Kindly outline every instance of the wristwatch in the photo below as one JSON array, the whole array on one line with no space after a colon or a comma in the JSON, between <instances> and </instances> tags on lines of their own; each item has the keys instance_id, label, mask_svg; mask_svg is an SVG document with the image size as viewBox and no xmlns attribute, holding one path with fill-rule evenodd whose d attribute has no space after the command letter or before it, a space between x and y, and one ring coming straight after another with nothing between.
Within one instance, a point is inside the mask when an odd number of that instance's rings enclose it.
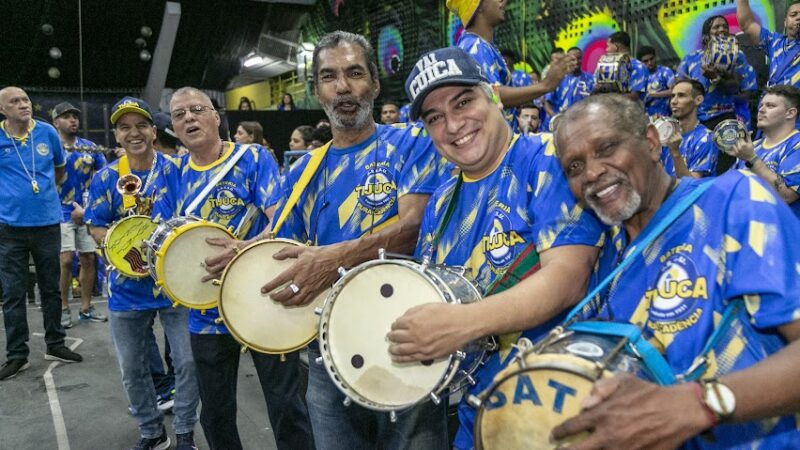
<instances>
[{"instance_id":1,"label":"wristwatch","mask_svg":"<svg viewBox=\"0 0 800 450\"><path fill-rule=\"evenodd\" d=\"M752 169L756 161L759 159L757 155L754 155L753 157L745 161L744 164L747 168Z\"/></svg>"},{"instance_id":2,"label":"wristwatch","mask_svg":"<svg viewBox=\"0 0 800 450\"><path fill-rule=\"evenodd\" d=\"M736 401L734 393L729 387L715 379L709 379L700 381L702 389L702 396L705 406L713 413L717 420L717 423L724 423L730 421L734 413L736 405Z\"/></svg>"}]
</instances>

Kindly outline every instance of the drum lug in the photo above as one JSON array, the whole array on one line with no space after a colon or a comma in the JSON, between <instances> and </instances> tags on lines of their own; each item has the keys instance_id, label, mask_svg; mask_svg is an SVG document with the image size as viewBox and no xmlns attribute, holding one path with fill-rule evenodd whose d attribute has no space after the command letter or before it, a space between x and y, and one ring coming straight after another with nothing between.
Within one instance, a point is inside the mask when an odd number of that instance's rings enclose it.
<instances>
[{"instance_id":1,"label":"drum lug","mask_svg":"<svg viewBox=\"0 0 800 450\"><path fill-rule=\"evenodd\" d=\"M343 401L343 405L346 407L349 407L351 405L352 401L349 397L345 397Z\"/></svg>"},{"instance_id":2,"label":"drum lug","mask_svg":"<svg viewBox=\"0 0 800 450\"><path fill-rule=\"evenodd\" d=\"M436 405L439 405L441 402L441 398L436 394L432 392L429 395L430 400Z\"/></svg>"},{"instance_id":3,"label":"drum lug","mask_svg":"<svg viewBox=\"0 0 800 450\"><path fill-rule=\"evenodd\" d=\"M322 308L318 307L314 309L314 313L318 316L321 316L323 311Z\"/></svg>"},{"instance_id":4,"label":"drum lug","mask_svg":"<svg viewBox=\"0 0 800 450\"><path fill-rule=\"evenodd\" d=\"M280 362L286 362L287 359L285 354L281 353L279 358Z\"/></svg>"},{"instance_id":5,"label":"drum lug","mask_svg":"<svg viewBox=\"0 0 800 450\"><path fill-rule=\"evenodd\" d=\"M242 345L240 351L243 354L247 352L248 350L248 346L246 345Z\"/></svg>"},{"instance_id":6,"label":"drum lug","mask_svg":"<svg viewBox=\"0 0 800 450\"><path fill-rule=\"evenodd\" d=\"M466 400L468 404L472 407L476 409L480 408L482 404L482 400L477 396L473 395L469 395Z\"/></svg>"},{"instance_id":7,"label":"drum lug","mask_svg":"<svg viewBox=\"0 0 800 450\"><path fill-rule=\"evenodd\" d=\"M177 302L173 302L172 304L172 308L177 308L179 305L179 303Z\"/></svg>"},{"instance_id":8,"label":"drum lug","mask_svg":"<svg viewBox=\"0 0 800 450\"><path fill-rule=\"evenodd\" d=\"M338 274L341 276L345 276L347 272L347 270L343 267L339 267L337 270Z\"/></svg>"},{"instance_id":9,"label":"drum lug","mask_svg":"<svg viewBox=\"0 0 800 450\"><path fill-rule=\"evenodd\" d=\"M323 363L323 357L322 356L315 358L314 362L318 365L322 365Z\"/></svg>"},{"instance_id":10,"label":"drum lug","mask_svg":"<svg viewBox=\"0 0 800 450\"><path fill-rule=\"evenodd\" d=\"M386 252L384 248L379 248L378 253L378 259L381 260L385 260L386 258Z\"/></svg>"},{"instance_id":11,"label":"drum lug","mask_svg":"<svg viewBox=\"0 0 800 450\"><path fill-rule=\"evenodd\" d=\"M390 411L389 414L391 423L396 423L397 421L397 415L396 411Z\"/></svg>"},{"instance_id":12,"label":"drum lug","mask_svg":"<svg viewBox=\"0 0 800 450\"><path fill-rule=\"evenodd\" d=\"M214 320L215 325L216 324L220 324L224 322L223 321L222 317L218 317L218 318Z\"/></svg>"},{"instance_id":13,"label":"drum lug","mask_svg":"<svg viewBox=\"0 0 800 450\"><path fill-rule=\"evenodd\" d=\"M455 358L458 360L463 361L465 358L466 360L467 355L465 352L461 351L456 351L455 354Z\"/></svg>"},{"instance_id":14,"label":"drum lug","mask_svg":"<svg viewBox=\"0 0 800 450\"><path fill-rule=\"evenodd\" d=\"M217 286L221 286L222 284L221 280L217 279L213 279L212 281L211 279L212 285Z\"/></svg>"},{"instance_id":15,"label":"drum lug","mask_svg":"<svg viewBox=\"0 0 800 450\"><path fill-rule=\"evenodd\" d=\"M471 386L475 386L477 383L473 376L469 373L463 370L461 370L461 372L463 376Z\"/></svg>"}]
</instances>

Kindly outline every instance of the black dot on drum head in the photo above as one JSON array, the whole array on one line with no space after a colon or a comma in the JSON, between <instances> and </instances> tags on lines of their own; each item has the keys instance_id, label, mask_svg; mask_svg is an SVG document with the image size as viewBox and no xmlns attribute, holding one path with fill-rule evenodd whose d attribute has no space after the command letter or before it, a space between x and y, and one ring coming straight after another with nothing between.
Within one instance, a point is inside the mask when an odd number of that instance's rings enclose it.
<instances>
[{"instance_id":1,"label":"black dot on drum head","mask_svg":"<svg viewBox=\"0 0 800 450\"><path fill-rule=\"evenodd\" d=\"M388 298L392 296L394 291L393 287L392 285L387 283L388 284L383 284L380 289L380 293L384 298Z\"/></svg>"},{"instance_id":2,"label":"black dot on drum head","mask_svg":"<svg viewBox=\"0 0 800 450\"><path fill-rule=\"evenodd\" d=\"M421 364L425 366L430 366L432 365L434 361L431 359L429 360L425 360L421 361Z\"/></svg>"},{"instance_id":3,"label":"black dot on drum head","mask_svg":"<svg viewBox=\"0 0 800 450\"><path fill-rule=\"evenodd\" d=\"M361 355L357 354L351 358L351 363L354 368L359 369L364 366L364 359Z\"/></svg>"}]
</instances>

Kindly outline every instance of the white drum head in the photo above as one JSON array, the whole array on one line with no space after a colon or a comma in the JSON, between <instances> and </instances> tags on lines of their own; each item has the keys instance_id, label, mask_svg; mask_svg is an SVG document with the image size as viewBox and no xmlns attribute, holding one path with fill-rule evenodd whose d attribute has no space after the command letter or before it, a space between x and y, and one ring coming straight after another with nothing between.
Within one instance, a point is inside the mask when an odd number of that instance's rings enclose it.
<instances>
[{"instance_id":1,"label":"white drum head","mask_svg":"<svg viewBox=\"0 0 800 450\"><path fill-rule=\"evenodd\" d=\"M221 251L221 247L213 247L206 242L206 238L230 238L231 234L221 228L210 226L198 226L193 223L176 228L174 236L169 236L162 249L164 253L159 262L159 279L163 284L165 293L173 300L190 308L199 309L205 309L213 307L218 303L220 287L208 282L201 281L208 273L205 269L204 262L206 258L218 255Z\"/></svg>"},{"instance_id":2,"label":"white drum head","mask_svg":"<svg viewBox=\"0 0 800 450\"><path fill-rule=\"evenodd\" d=\"M379 409L387 407L399 408L413 405L435 390L446 374L449 367L449 357L423 363L418 362L398 364L391 361L386 336L393 322L413 306L444 301L440 292L421 273L409 266L396 262L381 262L355 272L338 293L331 306L327 340L330 355L336 370L348 387Z\"/></svg>"},{"instance_id":3,"label":"white drum head","mask_svg":"<svg viewBox=\"0 0 800 450\"><path fill-rule=\"evenodd\" d=\"M259 241L242 251L227 267L222 279L219 309L227 327L237 340L262 353L280 354L290 352L303 347L317 336L319 318L314 312L314 308L321 307L330 290L325 291L309 304L297 307L287 307L270 299L269 294L261 294L261 287L293 264L295 259L275 260L272 256L283 248L298 244L282 240Z\"/></svg>"}]
</instances>

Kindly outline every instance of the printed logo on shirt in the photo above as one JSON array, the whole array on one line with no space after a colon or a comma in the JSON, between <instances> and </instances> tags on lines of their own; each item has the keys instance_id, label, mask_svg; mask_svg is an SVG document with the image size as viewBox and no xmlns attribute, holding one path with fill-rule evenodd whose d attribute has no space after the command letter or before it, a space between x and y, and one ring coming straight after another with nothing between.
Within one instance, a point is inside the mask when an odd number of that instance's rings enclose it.
<instances>
[{"instance_id":1,"label":"printed logo on shirt","mask_svg":"<svg viewBox=\"0 0 800 450\"><path fill-rule=\"evenodd\" d=\"M36 150L39 155L43 156L47 156L49 153L49 149L48 145L44 143L41 143L37 145Z\"/></svg>"},{"instance_id":2,"label":"printed logo on shirt","mask_svg":"<svg viewBox=\"0 0 800 450\"><path fill-rule=\"evenodd\" d=\"M512 224L510 218L503 212L497 211L488 230L484 234L482 241L483 250L490 267L495 272L499 272L507 268L513 261L516 255L515 248L516 244L524 244L525 240L517 232L512 229ZM498 205L502 208L505 205Z\"/></svg>"},{"instance_id":3,"label":"printed logo on shirt","mask_svg":"<svg viewBox=\"0 0 800 450\"><path fill-rule=\"evenodd\" d=\"M697 307L698 300L708 300L708 282L705 277L699 276L695 264L689 256L692 250L692 245L683 245L674 248L660 257L659 262L662 266L655 288L648 290L645 294L645 299L651 303L650 318L659 323L651 323L650 327L657 331L668 333L674 333L693 326L699 319L702 312L702 308Z\"/></svg>"},{"instance_id":4,"label":"printed logo on shirt","mask_svg":"<svg viewBox=\"0 0 800 450\"><path fill-rule=\"evenodd\" d=\"M361 211L370 214L382 214L390 209L396 200L396 195L397 187L389 167L390 163L386 161L368 164L365 168L367 173L362 179L358 186L355 187L359 202L358 207Z\"/></svg>"},{"instance_id":5,"label":"printed logo on shirt","mask_svg":"<svg viewBox=\"0 0 800 450\"><path fill-rule=\"evenodd\" d=\"M208 200L213 212L223 219L232 219L245 207L245 203L243 199L236 196L236 185L228 181L224 181L217 186L215 195Z\"/></svg>"}]
</instances>

